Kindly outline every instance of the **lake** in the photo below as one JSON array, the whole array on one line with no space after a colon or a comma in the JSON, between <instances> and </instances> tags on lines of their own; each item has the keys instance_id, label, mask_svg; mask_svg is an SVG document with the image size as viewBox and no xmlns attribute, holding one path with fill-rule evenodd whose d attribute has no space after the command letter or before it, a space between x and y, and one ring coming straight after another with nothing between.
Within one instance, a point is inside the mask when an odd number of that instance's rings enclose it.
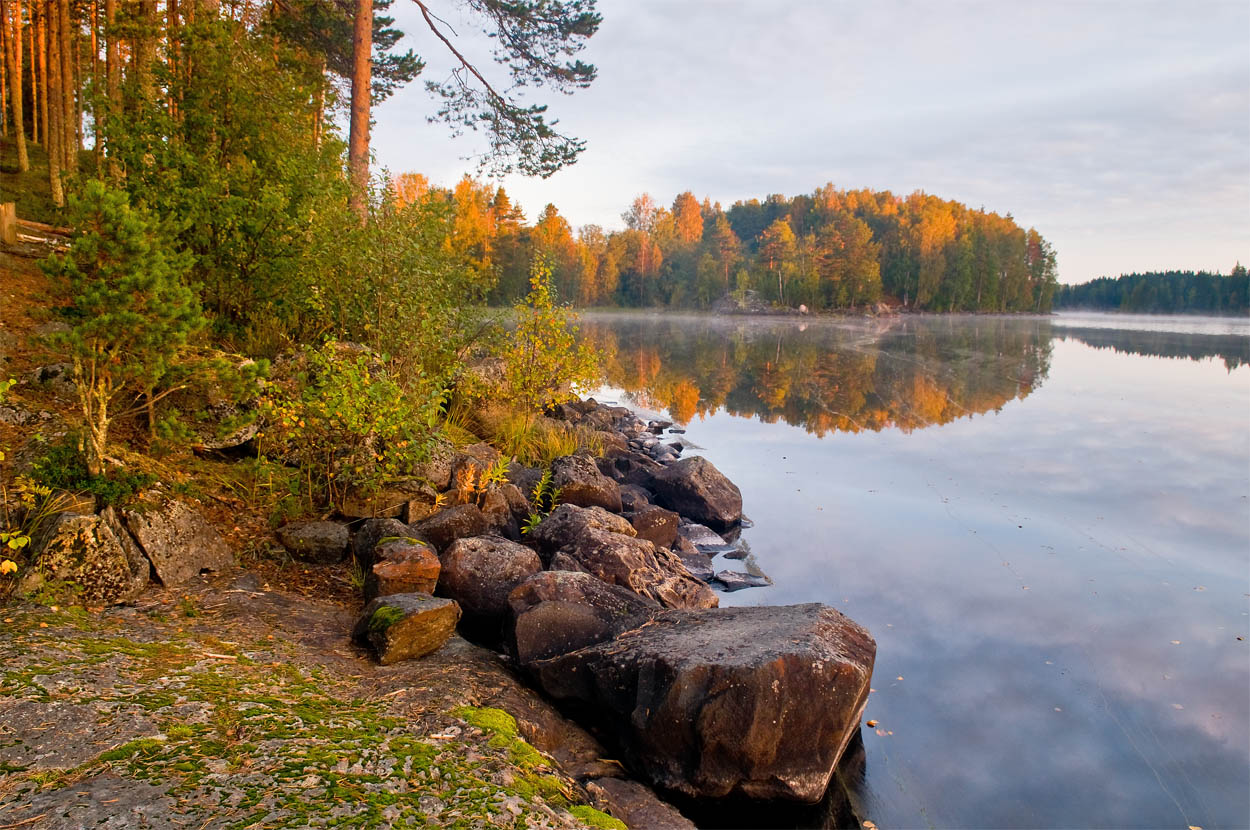
<instances>
[{"instance_id":1,"label":"lake","mask_svg":"<svg viewBox=\"0 0 1250 830\"><path fill-rule=\"evenodd\" d=\"M600 400L614 400L688 425L687 439L742 488L745 513L755 522L742 536L774 586L721 595L723 606L824 601L870 629L879 645L862 750L847 754L840 775L857 817L883 827L1245 827L1250 825L1250 420L1250 320L1065 314L1045 318L976 316L819 319L587 314L583 334L612 354Z\"/></svg>"}]
</instances>

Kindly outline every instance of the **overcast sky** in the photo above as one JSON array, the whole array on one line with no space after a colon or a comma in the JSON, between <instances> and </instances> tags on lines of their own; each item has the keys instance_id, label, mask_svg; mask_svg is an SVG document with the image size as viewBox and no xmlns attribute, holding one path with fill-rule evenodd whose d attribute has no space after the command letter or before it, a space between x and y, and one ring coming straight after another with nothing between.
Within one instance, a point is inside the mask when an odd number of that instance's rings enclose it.
<instances>
[{"instance_id":1,"label":"overcast sky","mask_svg":"<svg viewBox=\"0 0 1250 830\"><path fill-rule=\"evenodd\" d=\"M548 179L507 178L503 184L531 220L551 201L575 228L592 222L613 230L635 195L646 191L666 205L683 189L729 206L736 200L810 192L828 181L841 188L889 189L901 195L920 190L1005 214L1039 230L1058 250L1061 282L1138 270L1205 269L1227 273L1237 259L1250 264L1250 2L1230 2L839 2L763 0L599 0L603 23L582 54L600 73L590 89L546 100L563 128L588 142L578 163ZM446 127L425 122L435 106L418 80L375 110L374 149L378 165L394 172L418 171L447 186L475 167L468 157L485 145L471 136L452 140ZM395 0L393 11L409 45L429 62L424 77L443 80L451 65L445 50L431 38L410 0ZM496 73L472 19L440 0L430 4L455 28L465 48Z\"/></svg>"}]
</instances>

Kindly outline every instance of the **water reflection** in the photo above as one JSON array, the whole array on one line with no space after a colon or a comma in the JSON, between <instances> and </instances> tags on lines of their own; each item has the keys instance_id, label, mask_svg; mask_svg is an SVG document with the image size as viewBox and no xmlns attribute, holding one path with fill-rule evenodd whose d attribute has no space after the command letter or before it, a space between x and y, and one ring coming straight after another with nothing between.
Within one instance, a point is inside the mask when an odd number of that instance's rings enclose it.
<instances>
[{"instance_id":1,"label":"water reflection","mask_svg":"<svg viewBox=\"0 0 1250 830\"><path fill-rule=\"evenodd\" d=\"M757 321L631 316L586 320L589 335L619 348L609 378L641 404L684 420L701 415L688 435L740 487L754 526L742 533L775 586L721 596L723 605L826 602L866 625L879 643L868 716L880 724L863 732L863 754L852 758L826 811L778 813L775 824L740 816L739 823L762 826L837 826L857 817L884 827L1250 826L1250 578L1250 430L1249 326L1242 322L1093 319L908 318L886 321Z\"/></svg>"}]
</instances>

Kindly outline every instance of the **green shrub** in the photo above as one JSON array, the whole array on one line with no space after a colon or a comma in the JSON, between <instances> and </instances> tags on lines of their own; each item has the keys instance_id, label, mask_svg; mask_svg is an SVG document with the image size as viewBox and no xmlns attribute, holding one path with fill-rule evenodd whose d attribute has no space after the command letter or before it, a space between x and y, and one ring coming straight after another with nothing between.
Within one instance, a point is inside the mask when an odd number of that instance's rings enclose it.
<instances>
[{"instance_id":1,"label":"green shrub","mask_svg":"<svg viewBox=\"0 0 1250 830\"><path fill-rule=\"evenodd\" d=\"M80 448L81 440L77 434L70 433L58 442L48 445L44 452L32 464L30 476L37 483L49 488L94 496L102 506L125 504L142 490L156 483L156 476L146 473L121 470L112 470L99 474L92 474L88 468L86 458Z\"/></svg>"}]
</instances>

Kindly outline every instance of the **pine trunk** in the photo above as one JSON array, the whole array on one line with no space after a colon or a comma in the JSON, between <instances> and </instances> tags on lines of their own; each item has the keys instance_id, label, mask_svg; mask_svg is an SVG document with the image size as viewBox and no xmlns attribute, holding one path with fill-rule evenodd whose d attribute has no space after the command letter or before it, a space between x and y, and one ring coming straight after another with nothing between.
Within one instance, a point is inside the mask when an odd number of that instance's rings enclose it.
<instances>
[{"instance_id":1,"label":"pine trunk","mask_svg":"<svg viewBox=\"0 0 1250 830\"><path fill-rule=\"evenodd\" d=\"M75 103L73 61L70 32L71 20L68 0L59 0L58 5L59 49L61 77L61 122L62 130L61 161L63 169L70 175L77 171L77 130L74 123Z\"/></svg>"},{"instance_id":2,"label":"pine trunk","mask_svg":"<svg viewBox=\"0 0 1250 830\"><path fill-rule=\"evenodd\" d=\"M60 58L59 53L58 16L55 12L56 0L47 0L45 11L45 21L47 45L47 81L46 96L49 102L48 109L47 140L46 145L51 195L55 205L63 206L65 202L61 180L61 169L60 160L62 151L61 144L64 135L61 123Z\"/></svg>"},{"instance_id":3,"label":"pine trunk","mask_svg":"<svg viewBox=\"0 0 1250 830\"><path fill-rule=\"evenodd\" d=\"M4 15L0 11L0 137L7 138L8 134L8 78L7 41L5 19Z\"/></svg>"},{"instance_id":4,"label":"pine trunk","mask_svg":"<svg viewBox=\"0 0 1250 830\"><path fill-rule=\"evenodd\" d=\"M9 4L4 0L0 0L0 15L6 28L6 75L11 102L12 124L11 128L16 142L19 172L29 171L29 161L24 129L23 104L23 96L21 83L22 51L20 0L14 0L11 26Z\"/></svg>"},{"instance_id":5,"label":"pine trunk","mask_svg":"<svg viewBox=\"0 0 1250 830\"><path fill-rule=\"evenodd\" d=\"M370 109L371 105L371 63L373 12L372 0L356 0L353 41L353 62L350 116L349 149L349 172L351 191L349 198L349 208L358 215L362 227L367 221L368 213L369 146Z\"/></svg>"},{"instance_id":6,"label":"pine trunk","mask_svg":"<svg viewBox=\"0 0 1250 830\"><path fill-rule=\"evenodd\" d=\"M46 154L49 137L49 121L48 106L49 90L47 52L47 8L42 5L39 9L38 20L37 45L36 49L39 83L42 90L39 100L38 116L40 123L40 130ZM35 63L34 56L31 63Z\"/></svg>"},{"instance_id":7,"label":"pine trunk","mask_svg":"<svg viewBox=\"0 0 1250 830\"><path fill-rule=\"evenodd\" d=\"M30 119L31 125L31 136L34 143L38 144L40 139L38 115L39 87L36 72L37 63L36 59L35 32L35 27L37 0L28 0L29 18L28 41L25 51L29 56L31 101Z\"/></svg>"}]
</instances>

